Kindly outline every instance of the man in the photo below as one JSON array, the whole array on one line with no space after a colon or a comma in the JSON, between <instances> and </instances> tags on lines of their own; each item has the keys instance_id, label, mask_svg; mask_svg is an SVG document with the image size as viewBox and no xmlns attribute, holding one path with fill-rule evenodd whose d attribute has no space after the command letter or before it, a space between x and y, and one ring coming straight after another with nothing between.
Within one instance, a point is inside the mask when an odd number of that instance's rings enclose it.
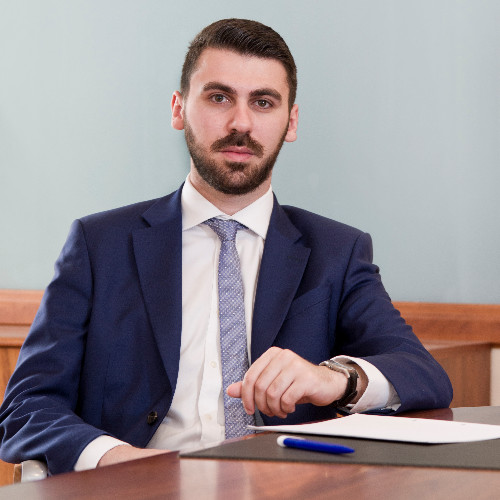
<instances>
[{"instance_id":1,"label":"man","mask_svg":"<svg viewBox=\"0 0 500 500\"><path fill-rule=\"evenodd\" d=\"M217 22L204 29L192 42L183 67L180 90L172 97L172 126L184 131L191 158L190 174L180 190L166 197L83 218L74 223L21 354L1 410L1 459L14 462L31 458L45 460L52 473L105 465L175 449L205 446L246 432L246 424L261 418L265 424L302 422L334 417L337 408L386 413L418 408L446 407L451 401L451 386L445 373L428 354L393 307L373 263L370 237L355 229L296 208L280 206L271 192L271 172L282 144L297 139L296 66L284 40L270 28L252 21L232 19ZM223 233L229 226L234 230L230 238Z\"/></svg>"}]
</instances>

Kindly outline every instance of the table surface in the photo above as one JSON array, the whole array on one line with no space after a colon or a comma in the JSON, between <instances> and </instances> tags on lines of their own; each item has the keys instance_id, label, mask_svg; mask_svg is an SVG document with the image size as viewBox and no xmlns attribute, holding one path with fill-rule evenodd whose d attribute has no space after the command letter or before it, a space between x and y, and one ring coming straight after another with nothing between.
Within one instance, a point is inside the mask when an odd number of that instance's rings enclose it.
<instances>
[{"instance_id":1,"label":"table surface","mask_svg":"<svg viewBox=\"0 0 500 500\"><path fill-rule=\"evenodd\" d=\"M237 460L179 459L177 453L166 454L89 471L64 474L33 483L18 484L0 488L0 499L96 499L107 498L146 499L260 499L312 499L331 498L376 499L380 498L429 499L443 498L462 499L497 499L500 491L500 472L487 470L453 469L388 466L348 465ZM500 407L473 407L413 412L406 415L414 417L496 424L500 424Z\"/></svg>"}]
</instances>

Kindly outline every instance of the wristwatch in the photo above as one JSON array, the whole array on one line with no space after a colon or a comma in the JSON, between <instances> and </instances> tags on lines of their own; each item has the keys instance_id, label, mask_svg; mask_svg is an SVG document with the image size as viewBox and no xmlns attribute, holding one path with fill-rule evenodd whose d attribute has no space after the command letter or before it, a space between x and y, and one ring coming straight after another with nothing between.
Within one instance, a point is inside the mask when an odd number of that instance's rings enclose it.
<instances>
[{"instance_id":1,"label":"wristwatch","mask_svg":"<svg viewBox=\"0 0 500 500\"><path fill-rule=\"evenodd\" d=\"M331 404L336 407L345 407L357 396L357 384L358 374L355 368L349 365L346 365L338 362L333 359L329 359L320 363L320 366L325 366L334 371L339 372L345 375L347 379L347 387L343 396Z\"/></svg>"}]
</instances>

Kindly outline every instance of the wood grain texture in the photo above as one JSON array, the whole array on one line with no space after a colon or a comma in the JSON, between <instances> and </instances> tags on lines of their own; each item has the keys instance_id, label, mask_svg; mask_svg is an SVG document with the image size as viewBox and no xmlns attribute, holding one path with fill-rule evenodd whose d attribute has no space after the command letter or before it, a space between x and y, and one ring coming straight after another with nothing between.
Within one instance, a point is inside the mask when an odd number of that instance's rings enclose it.
<instances>
[{"instance_id":1,"label":"wood grain texture","mask_svg":"<svg viewBox=\"0 0 500 500\"><path fill-rule=\"evenodd\" d=\"M467 406L471 407L478 406L486 406L490 404L491 394L491 346L490 342L467 341L423 340L423 344L448 374L454 390L454 396L450 406L453 408Z\"/></svg>"},{"instance_id":2,"label":"wood grain texture","mask_svg":"<svg viewBox=\"0 0 500 500\"><path fill-rule=\"evenodd\" d=\"M393 302L396 307L409 324L413 326L420 339L464 340L474 340L487 341L500 345L500 305L462 304L412 302ZM0 290L0 324L23 325L30 325L38 308L43 292L38 290Z\"/></svg>"},{"instance_id":3,"label":"wood grain texture","mask_svg":"<svg viewBox=\"0 0 500 500\"><path fill-rule=\"evenodd\" d=\"M15 367L19 352L19 347L8 347L4 346L0 348L0 401L3 401L4 394L7 383ZM14 465L6 463L0 460L0 486L13 483Z\"/></svg>"},{"instance_id":4,"label":"wood grain texture","mask_svg":"<svg viewBox=\"0 0 500 500\"><path fill-rule=\"evenodd\" d=\"M0 347L21 347L29 331L30 326L26 325L8 325L0 324Z\"/></svg>"},{"instance_id":5,"label":"wood grain texture","mask_svg":"<svg viewBox=\"0 0 500 500\"><path fill-rule=\"evenodd\" d=\"M475 340L500 345L500 305L460 304L405 302L394 302L395 307L400 311L406 322L412 326L414 331L421 340L428 339L451 340Z\"/></svg>"},{"instance_id":6,"label":"wood grain texture","mask_svg":"<svg viewBox=\"0 0 500 500\"><path fill-rule=\"evenodd\" d=\"M142 499L189 499L202 498L206 500L232 499L251 500L255 499L292 500L341 498L370 499L404 498L405 500L447 498L458 500L474 498L479 500L496 498L500 489L500 476L498 472L481 470L355 465L236 460L180 459L175 452L85 472L65 474L34 483L21 484L0 488L0 496L6 500L25 498L49 499L54 500L72 498L99 500L113 498ZM500 408L482 408L461 408L409 413L408 416L500 424Z\"/></svg>"},{"instance_id":7,"label":"wood grain texture","mask_svg":"<svg viewBox=\"0 0 500 500\"><path fill-rule=\"evenodd\" d=\"M43 292L38 290L5 290L0 290L0 324L21 325L31 325L39 306Z\"/></svg>"},{"instance_id":8,"label":"wood grain texture","mask_svg":"<svg viewBox=\"0 0 500 500\"><path fill-rule=\"evenodd\" d=\"M43 293L42 291L34 290L0 290L0 401L3 401L6 386L16 364L20 348L28 332L39 306ZM0 460L0 486L13 483L14 468L13 464L6 463Z\"/></svg>"}]
</instances>

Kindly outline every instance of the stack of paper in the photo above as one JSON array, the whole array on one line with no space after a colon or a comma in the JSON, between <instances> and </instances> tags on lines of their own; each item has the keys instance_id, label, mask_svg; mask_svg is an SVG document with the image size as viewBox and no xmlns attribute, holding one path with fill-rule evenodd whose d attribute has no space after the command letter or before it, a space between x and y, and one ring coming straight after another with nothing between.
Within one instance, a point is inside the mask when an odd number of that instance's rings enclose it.
<instances>
[{"instance_id":1,"label":"stack of paper","mask_svg":"<svg viewBox=\"0 0 500 500\"><path fill-rule=\"evenodd\" d=\"M422 443L454 443L500 439L500 426L496 425L469 423L439 420L356 414L349 416L311 424L268 426L248 426L256 430L303 434L359 438L392 441Z\"/></svg>"}]
</instances>

